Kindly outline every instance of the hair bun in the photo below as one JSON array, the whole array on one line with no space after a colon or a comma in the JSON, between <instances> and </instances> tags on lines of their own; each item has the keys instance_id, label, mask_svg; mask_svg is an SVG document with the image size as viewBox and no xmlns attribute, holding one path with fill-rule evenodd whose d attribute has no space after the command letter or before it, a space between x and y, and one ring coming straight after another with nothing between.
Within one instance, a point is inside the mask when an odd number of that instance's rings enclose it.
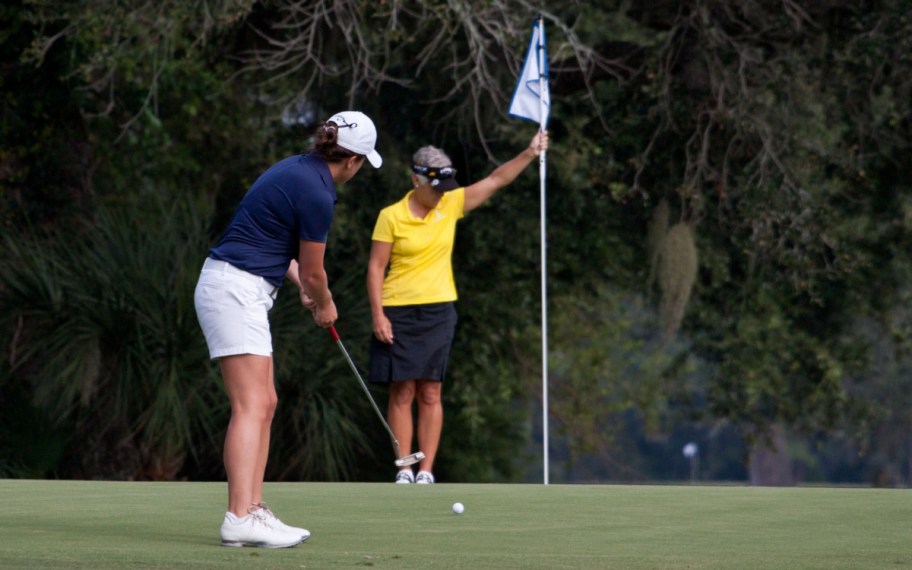
<instances>
[{"instance_id":1,"label":"hair bun","mask_svg":"<svg viewBox=\"0 0 912 570\"><path fill-rule=\"evenodd\" d=\"M325 133L327 142L335 142L337 138L338 131L338 127L336 123L332 121L327 121L322 125L320 129Z\"/></svg>"}]
</instances>

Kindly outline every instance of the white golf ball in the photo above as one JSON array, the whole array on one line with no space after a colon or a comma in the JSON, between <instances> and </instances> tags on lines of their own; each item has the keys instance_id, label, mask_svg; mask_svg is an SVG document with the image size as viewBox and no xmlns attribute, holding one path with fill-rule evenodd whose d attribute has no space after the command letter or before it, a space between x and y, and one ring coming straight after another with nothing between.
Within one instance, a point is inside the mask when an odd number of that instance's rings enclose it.
<instances>
[{"instance_id":1,"label":"white golf ball","mask_svg":"<svg viewBox=\"0 0 912 570\"><path fill-rule=\"evenodd\" d=\"M457 502L453 504L452 509L454 513L458 514L462 514L464 511L464 506L461 502Z\"/></svg>"}]
</instances>

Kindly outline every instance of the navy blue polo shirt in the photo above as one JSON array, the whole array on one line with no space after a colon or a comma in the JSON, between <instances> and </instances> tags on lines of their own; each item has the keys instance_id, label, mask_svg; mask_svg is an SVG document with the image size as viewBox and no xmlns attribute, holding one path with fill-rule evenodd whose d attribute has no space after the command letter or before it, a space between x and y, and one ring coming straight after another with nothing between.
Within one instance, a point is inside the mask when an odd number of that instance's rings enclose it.
<instances>
[{"instance_id":1,"label":"navy blue polo shirt","mask_svg":"<svg viewBox=\"0 0 912 570\"><path fill-rule=\"evenodd\" d=\"M291 259L297 259L299 250L299 240L325 243L333 218L335 204L337 200L335 185L326 162L315 153L285 158L267 169L249 189L240 203L228 227L217 244L208 254L214 259L224 261L265 279L276 287L281 286Z\"/></svg>"}]
</instances>

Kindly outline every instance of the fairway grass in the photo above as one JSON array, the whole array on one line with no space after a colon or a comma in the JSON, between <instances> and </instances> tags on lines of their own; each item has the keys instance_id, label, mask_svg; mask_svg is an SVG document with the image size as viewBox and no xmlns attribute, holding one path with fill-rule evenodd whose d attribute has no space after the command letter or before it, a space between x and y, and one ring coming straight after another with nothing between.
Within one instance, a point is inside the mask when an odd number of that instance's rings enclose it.
<instances>
[{"instance_id":1,"label":"fairway grass","mask_svg":"<svg viewBox=\"0 0 912 570\"><path fill-rule=\"evenodd\" d=\"M309 528L313 538L293 549L221 548L218 533L227 500L225 483L153 483L64 481L0 480L0 568L270 568L319 569L329 568L490 569L809 569L912 568L912 494L907 490L839 488L760 488L736 486L536 485L439 484L430 486L363 483L267 483L266 500L287 523ZM451 505L458 501L466 505L463 515L452 514Z\"/></svg>"}]
</instances>

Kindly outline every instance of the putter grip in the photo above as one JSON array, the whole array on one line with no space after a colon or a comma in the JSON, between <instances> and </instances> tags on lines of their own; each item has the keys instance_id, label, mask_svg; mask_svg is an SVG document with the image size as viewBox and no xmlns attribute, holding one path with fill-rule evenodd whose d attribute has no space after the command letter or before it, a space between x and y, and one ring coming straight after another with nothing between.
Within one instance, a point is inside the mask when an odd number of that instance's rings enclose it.
<instances>
[{"instance_id":1,"label":"putter grip","mask_svg":"<svg viewBox=\"0 0 912 570\"><path fill-rule=\"evenodd\" d=\"M330 325L329 330L330 333L333 340L337 342L340 340L340 337L334 326L335 325Z\"/></svg>"}]
</instances>

